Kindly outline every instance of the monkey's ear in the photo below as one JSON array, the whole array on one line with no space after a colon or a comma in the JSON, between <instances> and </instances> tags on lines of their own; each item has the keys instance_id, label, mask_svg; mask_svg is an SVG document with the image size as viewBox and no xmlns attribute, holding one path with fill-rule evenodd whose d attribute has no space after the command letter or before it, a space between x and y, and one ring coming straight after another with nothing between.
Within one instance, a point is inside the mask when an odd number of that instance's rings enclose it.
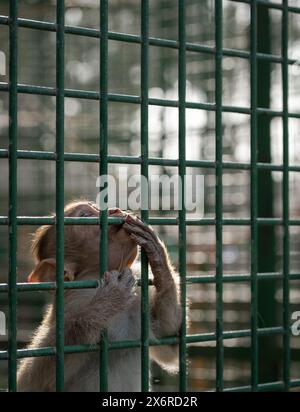
<instances>
[{"instance_id":1,"label":"monkey's ear","mask_svg":"<svg viewBox=\"0 0 300 412\"><path fill-rule=\"evenodd\" d=\"M32 271L28 277L28 281L29 283L42 282L51 282L55 280L56 270L56 263L55 259L51 258L47 259L45 259L38 263L34 270Z\"/></svg>"},{"instance_id":2,"label":"monkey's ear","mask_svg":"<svg viewBox=\"0 0 300 412\"><path fill-rule=\"evenodd\" d=\"M56 279L56 261L53 257L48 259L45 259L38 263L34 270L30 274L28 277L28 283L43 282L54 282ZM69 264L65 261L64 270L64 281L73 281L75 276L75 267L73 264Z\"/></svg>"}]
</instances>

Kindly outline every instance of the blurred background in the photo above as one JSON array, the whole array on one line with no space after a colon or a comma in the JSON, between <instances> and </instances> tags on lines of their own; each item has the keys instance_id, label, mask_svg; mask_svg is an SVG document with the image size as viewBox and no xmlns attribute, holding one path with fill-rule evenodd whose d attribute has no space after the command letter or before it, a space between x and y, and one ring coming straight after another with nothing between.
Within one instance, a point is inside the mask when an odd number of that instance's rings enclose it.
<instances>
[{"instance_id":1,"label":"blurred background","mask_svg":"<svg viewBox=\"0 0 300 412\"><path fill-rule=\"evenodd\" d=\"M55 209L55 165L53 161L18 160L18 215L43 216ZM19 28L18 83L55 87L55 33ZM55 97L20 94L18 149L55 151ZM98 153L99 133L99 101L65 98L65 152ZM66 88L99 91L99 39L65 34ZM109 40L109 93L140 95L140 45ZM109 106L109 155L140 155L140 105L111 102ZM176 108L149 106L149 148L151 157L178 158L178 114ZM174 49L150 46L150 97L178 99L178 51ZM187 160L215 160L215 112L187 109ZM192 276L215 275L215 231L213 226L188 226L187 231L187 275ZM215 95L214 53L197 53L187 51L187 100L191 102L214 103ZM225 56L223 60L223 105L250 107L250 68L248 59ZM215 389L216 366L215 342L188 345L188 370L189 390L198 391ZM250 51L250 4L223 0L224 48ZM250 119L248 115L223 113L224 136L223 161L250 162ZM250 171L224 169L224 218L250 218ZM250 228L246 226L224 226L224 274L250 274ZM250 338L225 340L224 387L250 385L251 371ZM201 284L187 286L188 296L192 304L189 334L215 331L215 284ZM186 0L187 41L214 47L214 0ZM224 283L224 326L226 330L250 329L250 283ZM98 164L65 162L65 201L84 196L95 201L97 193ZM47 293L29 292L18 294L18 347L25 347L41 319L48 297ZM259 115L259 162L283 163L282 118ZM259 228L259 272L282 272L283 230L279 225ZM259 327L282 326L282 280L259 282ZM263 217L282 217L282 172L259 171L259 215ZM259 61L259 106L282 111L281 64ZM178 15L174 0L150 1L150 36L178 40ZM109 30L140 35L140 2L136 0L109 0ZM260 338L260 382L276 381L282 379L282 336ZM260 17L258 51L281 55L281 11L258 7ZM99 29L99 0L66 0L66 25ZM51 0L20 0L18 17L54 22L56 2ZM24 282L33 265L29 252L32 226L20 226L18 233L18 280ZM188 168L188 174L205 174L205 217L215 217L215 182L214 169ZM300 113L300 63L289 67L289 111ZM289 58L300 59L300 14L289 13ZM153 390L174 391L178 390L178 376L171 376L153 364ZM0 149L8 149L8 92L0 91ZM300 162L300 119L290 118L290 163L297 166ZM300 259L300 226L290 227L290 272L299 273ZM0 82L8 82L8 27L0 24ZM0 158L0 216L8 215L8 160ZM290 172L290 218L300 218L300 174ZM8 282L8 228L0 225L0 282ZM159 227L159 233L167 245L174 263L178 262L178 236L176 227ZM300 337L291 339L292 352L291 379L300 378ZM300 310L300 281L291 281L291 311ZM7 389L7 361L0 361L0 390ZM150 166L150 173L176 174L177 168ZM8 314L7 295L2 293L0 297L0 310ZM9 0L0 0L0 15L8 15ZM7 349L7 338L0 335L0 349ZM128 174L139 173L139 166L129 165ZM116 173L119 165L109 165L109 173ZM288 2L298 6L296 0Z\"/></svg>"}]
</instances>

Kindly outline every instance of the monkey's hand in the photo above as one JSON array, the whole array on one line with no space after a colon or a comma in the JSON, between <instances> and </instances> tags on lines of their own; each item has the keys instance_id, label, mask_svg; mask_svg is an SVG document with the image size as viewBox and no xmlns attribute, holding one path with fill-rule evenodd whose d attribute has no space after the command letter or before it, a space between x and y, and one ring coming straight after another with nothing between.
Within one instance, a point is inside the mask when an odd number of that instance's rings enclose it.
<instances>
[{"instance_id":1,"label":"monkey's hand","mask_svg":"<svg viewBox=\"0 0 300 412\"><path fill-rule=\"evenodd\" d=\"M131 239L145 250L153 273L155 286L158 291L169 290L170 285L174 283L172 273L172 267L171 267L166 249L163 243L155 233L152 228L147 225L137 218L130 215L127 215L123 228L130 234Z\"/></svg>"},{"instance_id":2,"label":"monkey's hand","mask_svg":"<svg viewBox=\"0 0 300 412\"><path fill-rule=\"evenodd\" d=\"M86 302L82 302L77 313L73 311L68 311L65 315L65 345L73 345L83 343L97 343L99 340L99 330L106 328L108 323L111 318L121 312L134 302L135 296L135 279L130 269L125 269L121 272L117 271L106 272L92 299ZM55 337L55 327L53 333Z\"/></svg>"},{"instance_id":3,"label":"monkey's hand","mask_svg":"<svg viewBox=\"0 0 300 412\"><path fill-rule=\"evenodd\" d=\"M131 270L127 268L120 272L115 270L110 272L105 272L104 277L94 297L91 302L91 305L102 311L106 312L102 314L107 318L123 310L133 302L134 298L135 284L136 282Z\"/></svg>"}]
</instances>

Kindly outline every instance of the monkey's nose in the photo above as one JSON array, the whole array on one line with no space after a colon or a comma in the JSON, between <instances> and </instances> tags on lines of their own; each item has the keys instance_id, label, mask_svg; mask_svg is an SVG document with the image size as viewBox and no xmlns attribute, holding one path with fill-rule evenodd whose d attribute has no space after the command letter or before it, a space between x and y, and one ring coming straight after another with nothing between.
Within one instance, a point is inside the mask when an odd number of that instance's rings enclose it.
<instances>
[{"instance_id":1,"label":"monkey's nose","mask_svg":"<svg viewBox=\"0 0 300 412\"><path fill-rule=\"evenodd\" d=\"M109 209L108 213L110 217L111 216L115 215L119 216L123 214L122 213L121 209L117 208L111 208L113 209Z\"/></svg>"}]
</instances>

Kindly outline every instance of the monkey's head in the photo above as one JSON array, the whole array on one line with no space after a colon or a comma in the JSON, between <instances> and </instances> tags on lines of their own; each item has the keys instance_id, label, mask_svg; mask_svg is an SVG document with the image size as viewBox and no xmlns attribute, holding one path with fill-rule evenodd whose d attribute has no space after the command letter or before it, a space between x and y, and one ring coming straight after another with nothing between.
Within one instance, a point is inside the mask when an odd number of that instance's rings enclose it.
<instances>
[{"instance_id":1,"label":"monkey's head","mask_svg":"<svg viewBox=\"0 0 300 412\"><path fill-rule=\"evenodd\" d=\"M65 282L79 279L96 278L99 266L99 249L100 229L98 225L65 225L64 232L64 266ZM56 234L55 225L39 227L34 234L32 246L32 253L36 261L36 266L29 276L27 281L32 282L55 281L56 275ZM137 255L137 246L121 225L108 225L108 270L121 270L132 265ZM99 217L100 211L94 203L87 201L77 201L68 204L64 211L65 217ZM126 217L127 213L116 208L108 210L108 215L112 217Z\"/></svg>"}]
</instances>

